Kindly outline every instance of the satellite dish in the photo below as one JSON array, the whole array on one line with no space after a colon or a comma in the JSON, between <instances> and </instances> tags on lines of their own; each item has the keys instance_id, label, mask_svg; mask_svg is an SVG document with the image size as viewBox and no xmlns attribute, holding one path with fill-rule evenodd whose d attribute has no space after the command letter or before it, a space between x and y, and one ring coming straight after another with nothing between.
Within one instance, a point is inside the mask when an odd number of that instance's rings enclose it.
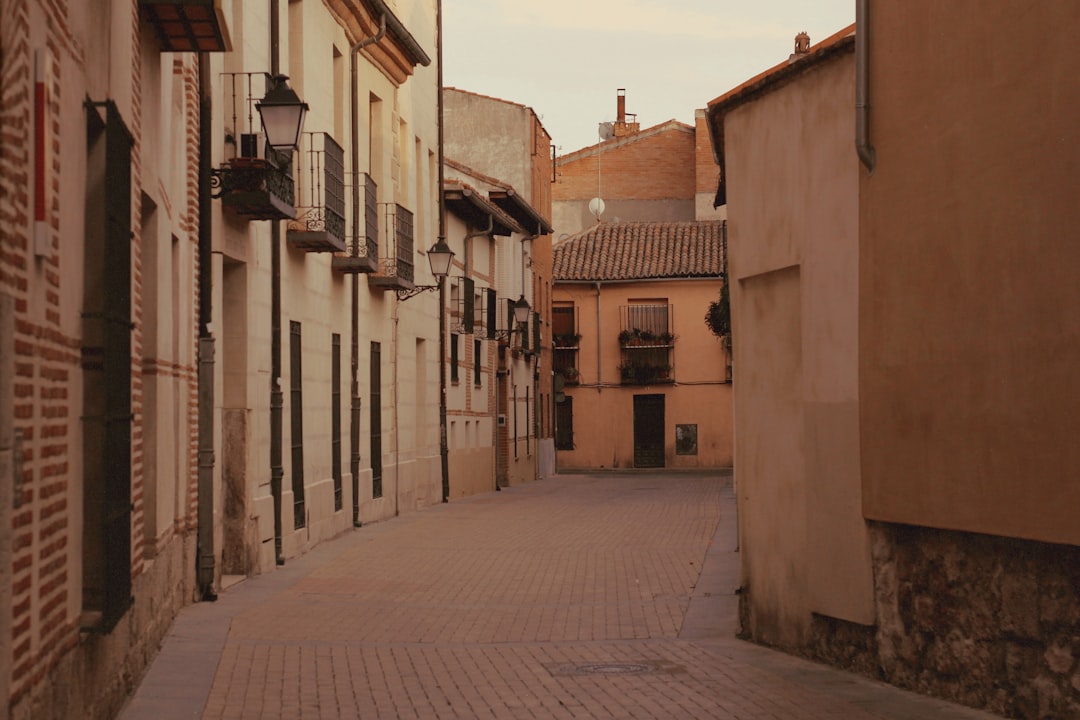
<instances>
[{"instance_id":1,"label":"satellite dish","mask_svg":"<svg viewBox=\"0 0 1080 720\"><path fill-rule=\"evenodd\" d=\"M614 135L614 122L600 122L598 128L598 132L600 140L606 140L611 139Z\"/></svg>"},{"instance_id":2,"label":"satellite dish","mask_svg":"<svg viewBox=\"0 0 1080 720\"><path fill-rule=\"evenodd\" d=\"M605 203L601 198L597 197L590 200L588 208L591 214L598 218L602 215L605 209Z\"/></svg>"}]
</instances>

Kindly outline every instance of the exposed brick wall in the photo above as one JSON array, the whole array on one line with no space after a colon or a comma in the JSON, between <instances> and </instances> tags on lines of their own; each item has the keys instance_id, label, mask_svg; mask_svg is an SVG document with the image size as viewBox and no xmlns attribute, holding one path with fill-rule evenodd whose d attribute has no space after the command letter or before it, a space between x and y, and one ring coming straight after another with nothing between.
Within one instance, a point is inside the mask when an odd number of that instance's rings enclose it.
<instances>
[{"instance_id":1,"label":"exposed brick wall","mask_svg":"<svg viewBox=\"0 0 1080 720\"><path fill-rule=\"evenodd\" d=\"M695 118L695 183L697 193L716 194L720 171L715 159L707 121L703 111L698 111Z\"/></svg>"},{"instance_id":2,"label":"exposed brick wall","mask_svg":"<svg viewBox=\"0 0 1080 720\"><path fill-rule=\"evenodd\" d=\"M624 199L647 200L693 198L695 193L695 134L682 126L673 126L648 137L648 130L626 139L606 142L595 148L577 152L559 159L557 166L557 181L552 188L554 202L570 200L587 200L597 196L598 161L600 173L600 197L607 199Z\"/></svg>"},{"instance_id":3,"label":"exposed brick wall","mask_svg":"<svg viewBox=\"0 0 1080 720\"><path fill-rule=\"evenodd\" d=\"M64 3L8 0L0 30L0 134L0 291L15 298L15 363L14 406L15 428L23 434L21 505L12 513L11 527L0 531L12 533L12 566L4 581L12 584L11 697L2 699L15 717L111 716L172 618L194 563L176 559L188 552L181 537L170 552L175 566L184 568L181 579L170 578L166 594L159 582L139 582L136 607L155 608L143 625L103 636L83 636L78 629L82 579L70 571L81 564L82 539L73 534L80 516L81 459L72 454L82 433L80 385L83 340L64 331L79 326L78 318L62 317L61 293L81 285L84 268L62 249L81 242L80 235L60 238L61 177L70 178L80 156L86 156L85 135L61 135L59 122L60 108L78 107L84 94L68 75L61 85L61 66L79 71L87 65L82 48L72 35ZM132 430L132 575L143 575L144 509L142 414L144 371L159 372L163 364L143 357L143 272L141 252L142 144L141 57L136 49L131 74L132 106L122 110L135 140L132 158L132 395L134 419ZM30 43L32 22L42 27L46 47L52 55L50 149L48 226L51 251L42 257L34 257L31 202L34 49ZM197 243L198 87L194 55L178 57L174 70L184 81L188 187L180 209L185 242ZM187 382L189 428L178 431L187 439L190 471L180 533L194 526L197 475L195 366L193 362L165 368ZM128 5L133 48L141 43L137 1ZM195 327L180 336L194 345ZM194 276L197 253L191 251L192 267L184 270Z\"/></svg>"}]
</instances>

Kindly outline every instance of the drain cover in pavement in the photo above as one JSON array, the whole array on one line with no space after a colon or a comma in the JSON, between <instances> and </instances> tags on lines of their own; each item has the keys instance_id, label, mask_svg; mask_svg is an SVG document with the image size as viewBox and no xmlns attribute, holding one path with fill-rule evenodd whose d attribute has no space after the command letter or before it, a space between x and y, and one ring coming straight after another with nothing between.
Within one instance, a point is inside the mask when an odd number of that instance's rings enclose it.
<instances>
[{"instance_id":1,"label":"drain cover in pavement","mask_svg":"<svg viewBox=\"0 0 1080 720\"><path fill-rule=\"evenodd\" d=\"M646 662L591 662L593 663L561 664L549 667L550 674L558 676L581 675L634 675L654 673L668 673L685 671L680 667L666 663Z\"/></svg>"},{"instance_id":2,"label":"drain cover in pavement","mask_svg":"<svg viewBox=\"0 0 1080 720\"><path fill-rule=\"evenodd\" d=\"M652 672L655 668L649 665L641 663L590 663L576 666L575 665L576 672L586 674L638 674Z\"/></svg>"}]
</instances>

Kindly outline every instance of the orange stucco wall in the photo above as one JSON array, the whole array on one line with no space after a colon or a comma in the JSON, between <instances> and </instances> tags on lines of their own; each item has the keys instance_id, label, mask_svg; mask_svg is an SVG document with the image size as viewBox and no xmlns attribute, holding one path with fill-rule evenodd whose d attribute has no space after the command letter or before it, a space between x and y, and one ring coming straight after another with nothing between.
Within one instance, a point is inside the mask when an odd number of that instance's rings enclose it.
<instances>
[{"instance_id":1,"label":"orange stucco wall","mask_svg":"<svg viewBox=\"0 0 1080 720\"><path fill-rule=\"evenodd\" d=\"M868 518L1072 544L1079 544L1080 446L1075 429L1080 406L1080 285L1074 276L1080 260L1080 203L1076 203L1080 150L1075 138L1080 107L1076 39L1080 34L1080 4L1066 0L981 4L975 13L968 3L907 0L874 3L870 23L871 140L878 156L872 176L862 170L860 186L860 380L864 506Z\"/></svg>"},{"instance_id":2,"label":"orange stucco wall","mask_svg":"<svg viewBox=\"0 0 1080 720\"><path fill-rule=\"evenodd\" d=\"M732 279L736 435L735 478L740 516L743 581L751 635L761 641L790 647L802 645L808 637L813 612L869 625L874 619L870 542L860 503L857 348L858 317L857 160L853 148L854 57L849 51L809 67L806 71L731 110L723 120L728 178L729 268Z\"/></svg>"},{"instance_id":3,"label":"orange stucco wall","mask_svg":"<svg viewBox=\"0 0 1080 720\"><path fill-rule=\"evenodd\" d=\"M634 468L633 395L662 394L665 398L664 439L665 468L706 468L729 467L732 462L731 384L726 383L726 356L719 340L709 332L703 320L709 302L719 297L720 279L600 284L558 284L552 297L556 303L573 302L578 331L581 335L578 363L581 384L567 387L564 393L573 399L574 450L557 451L559 468ZM621 385L619 366L623 361L617 334L622 330L620 308L632 300L665 301L673 306L674 347L672 364L675 383L648 385ZM697 424L697 455L677 455L675 443L675 424Z\"/></svg>"}]
</instances>

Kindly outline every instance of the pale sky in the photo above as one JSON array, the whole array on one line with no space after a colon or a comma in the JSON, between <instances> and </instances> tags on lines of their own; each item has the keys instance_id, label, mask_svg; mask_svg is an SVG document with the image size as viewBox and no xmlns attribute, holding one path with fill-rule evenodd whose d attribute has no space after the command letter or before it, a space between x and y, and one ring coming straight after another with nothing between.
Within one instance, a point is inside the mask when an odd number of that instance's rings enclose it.
<instances>
[{"instance_id":1,"label":"pale sky","mask_svg":"<svg viewBox=\"0 0 1080 720\"><path fill-rule=\"evenodd\" d=\"M814 44L854 22L855 0L572 0L450 0L443 3L444 84L530 106L540 117L561 155L597 143L597 123L615 120L617 88L626 88L626 112L635 113L642 129L672 119L693 125L694 110L790 55L797 32L806 30Z\"/></svg>"}]
</instances>

